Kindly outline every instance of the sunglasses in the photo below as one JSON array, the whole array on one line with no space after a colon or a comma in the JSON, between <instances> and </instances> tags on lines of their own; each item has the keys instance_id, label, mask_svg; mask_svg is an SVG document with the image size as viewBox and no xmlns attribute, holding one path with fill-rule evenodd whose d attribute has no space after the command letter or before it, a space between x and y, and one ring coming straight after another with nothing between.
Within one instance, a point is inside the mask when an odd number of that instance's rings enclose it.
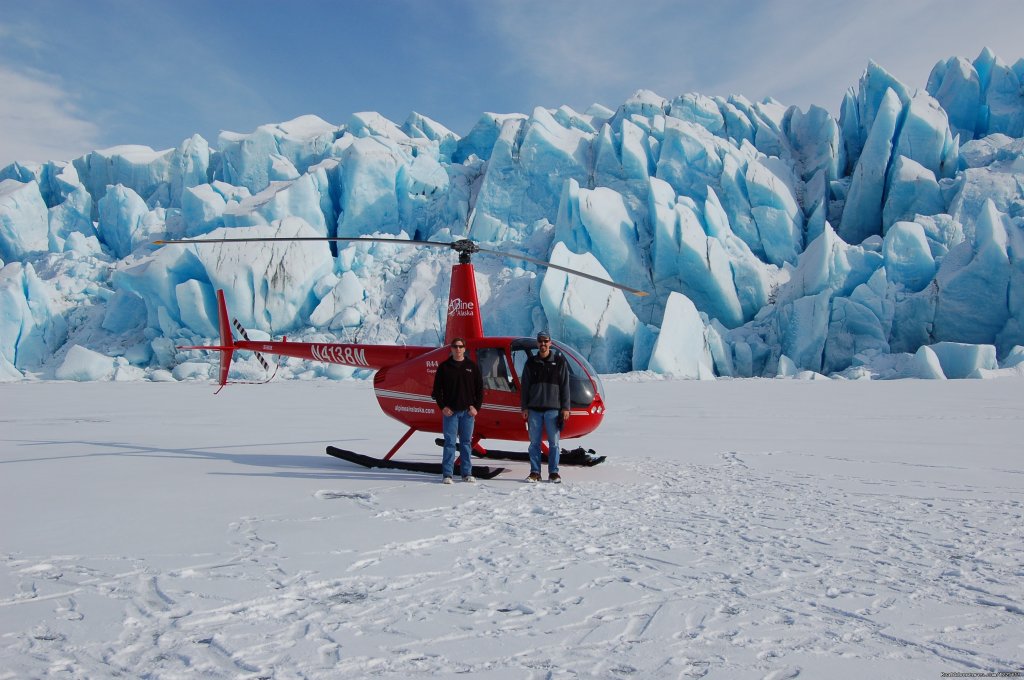
<instances>
[{"instance_id":1,"label":"sunglasses","mask_svg":"<svg viewBox=\"0 0 1024 680\"><path fill-rule=\"evenodd\" d=\"M452 348L455 349L465 349L466 346L461 344L456 344L458 345L452 345Z\"/></svg>"},{"instance_id":2,"label":"sunglasses","mask_svg":"<svg viewBox=\"0 0 1024 680\"><path fill-rule=\"evenodd\" d=\"M537 340L538 344L551 344L551 340L547 339L549 340Z\"/></svg>"}]
</instances>

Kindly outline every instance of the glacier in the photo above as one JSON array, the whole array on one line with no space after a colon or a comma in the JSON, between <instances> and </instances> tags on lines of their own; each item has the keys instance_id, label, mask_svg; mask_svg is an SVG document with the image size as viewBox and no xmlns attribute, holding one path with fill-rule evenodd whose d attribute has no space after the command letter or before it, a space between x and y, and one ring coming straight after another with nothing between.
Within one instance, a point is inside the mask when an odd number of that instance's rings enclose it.
<instances>
[{"instance_id":1,"label":"glacier","mask_svg":"<svg viewBox=\"0 0 1024 680\"><path fill-rule=\"evenodd\" d=\"M980 379L1024 369L1024 58L1009 65L986 48L975 60L954 56L934 65L924 90L913 91L873 61L842 100L837 119L826 108L687 93L669 99L643 89L617 107L534 109L527 113L485 113L464 137L416 112L400 125L374 112L358 112L339 125L311 114L244 133L222 132L213 145L197 134L166 151L130 144L97 150L76 159L12 164L0 169L0 380L205 380L216 357L177 346L212 344L217 334L215 290L224 289L230 311L254 338L287 335L293 340L432 345L442 343L451 255L432 249L392 244L154 245L157 240L206 236L378 236L404 240L450 241L467 237L510 257L477 256L474 261L485 330L491 335L530 335L543 327L582 352L601 373L647 371L695 380L727 377ZM518 252L649 291L643 298L515 259ZM278 369L284 377L359 377L363 372L288 359ZM232 376L255 379L263 369L243 352Z\"/></svg>"}]
</instances>

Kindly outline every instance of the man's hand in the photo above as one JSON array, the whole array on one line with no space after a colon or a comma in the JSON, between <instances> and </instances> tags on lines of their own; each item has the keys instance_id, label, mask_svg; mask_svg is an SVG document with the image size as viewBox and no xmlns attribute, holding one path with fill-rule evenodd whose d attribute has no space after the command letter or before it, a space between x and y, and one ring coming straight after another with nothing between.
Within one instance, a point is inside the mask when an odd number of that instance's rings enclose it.
<instances>
[{"instance_id":1,"label":"man's hand","mask_svg":"<svg viewBox=\"0 0 1024 680\"><path fill-rule=\"evenodd\" d=\"M528 409L523 409L522 412L522 416L524 420L527 420L528 418Z\"/></svg>"},{"instance_id":2,"label":"man's hand","mask_svg":"<svg viewBox=\"0 0 1024 680\"><path fill-rule=\"evenodd\" d=\"M448 407L444 407L442 410L443 415L446 416L452 416L454 412L453 411L452 409Z\"/></svg>"},{"instance_id":3,"label":"man's hand","mask_svg":"<svg viewBox=\"0 0 1024 680\"><path fill-rule=\"evenodd\" d=\"M568 420L570 416L570 411L568 410L562 410L561 413L562 418L563 422L568 421Z\"/></svg>"},{"instance_id":4,"label":"man's hand","mask_svg":"<svg viewBox=\"0 0 1024 680\"><path fill-rule=\"evenodd\" d=\"M468 409L469 414L473 417L474 417L478 414L478 410L473 406L470 406Z\"/></svg>"}]
</instances>

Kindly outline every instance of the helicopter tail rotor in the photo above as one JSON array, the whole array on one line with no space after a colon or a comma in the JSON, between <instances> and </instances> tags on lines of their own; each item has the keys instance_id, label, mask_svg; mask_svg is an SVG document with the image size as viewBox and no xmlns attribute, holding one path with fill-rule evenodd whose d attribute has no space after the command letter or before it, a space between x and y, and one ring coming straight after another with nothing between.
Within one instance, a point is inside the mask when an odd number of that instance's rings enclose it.
<instances>
[{"instance_id":1,"label":"helicopter tail rotor","mask_svg":"<svg viewBox=\"0 0 1024 680\"><path fill-rule=\"evenodd\" d=\"M234 351L234 340L230 324L228 318L226 303L223 290L218 290L217 294L219 327L221 338L221 346L229 348L221 351L219 371L219 384L221 389L227 384L227 380Z\"/></svg>"},{"instance_id":2,"label":"helicopter tail rotor","mask_svg":"<svg viewBox=\"0 0 1024 680\"><path fill-rule=\"evenodd\" d=\"M275 363L273 373L270 370L270 364L262 354L253 347L254 343L243 326L234 318L229 319L223 289L217 289L218 323L221 338L219 345L183 346L177 346L181 350L204 350L221 352L218 376L219 387L215 394L219 393L228 382L228 378L233 357L235 351L245 350L251 352L258 361L268 376L264 381L234 381L245 383L264 383L272 381L276 375L279 365ZM242 344L236 343L232 327L237 331L242 340ZM281 342L286 343L288 336L284 336Z\"/></svg>"},{"instance_id":3,"label":"helicopter tail rotor","mask_svg":"<svg viewBox=\"0 0 1024 680\"><path fill-rule=\"evenodd\" d=\"M180 346L176 349L184 350L193 349L217 351L221 353L218 378L219 387L217 393L227 384L231 363L236 347L233 336L231 323L228 316L223 290L218 290L217 295L219 328L221 340L219 345L197 346Z\"/></svg>"}]
</instances>

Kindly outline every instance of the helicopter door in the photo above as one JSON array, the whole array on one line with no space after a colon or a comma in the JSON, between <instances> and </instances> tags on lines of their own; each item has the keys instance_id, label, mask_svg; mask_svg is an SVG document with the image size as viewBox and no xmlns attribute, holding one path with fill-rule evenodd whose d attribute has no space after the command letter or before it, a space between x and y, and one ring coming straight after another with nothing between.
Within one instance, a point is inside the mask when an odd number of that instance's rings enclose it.
<instances>
[{"instance_id":1,"label":"helicopter door","mask_svg":"<svg viewBox=\"0 0 1024 680\"><path fill-rule=\"evenodd\" d=\"M477 362L480 368L484 389L495 390L509 392L514 391L514 385L510 375L504 351L499 348L482 348L477 350Z\"/></svg>"}]
</instances>

